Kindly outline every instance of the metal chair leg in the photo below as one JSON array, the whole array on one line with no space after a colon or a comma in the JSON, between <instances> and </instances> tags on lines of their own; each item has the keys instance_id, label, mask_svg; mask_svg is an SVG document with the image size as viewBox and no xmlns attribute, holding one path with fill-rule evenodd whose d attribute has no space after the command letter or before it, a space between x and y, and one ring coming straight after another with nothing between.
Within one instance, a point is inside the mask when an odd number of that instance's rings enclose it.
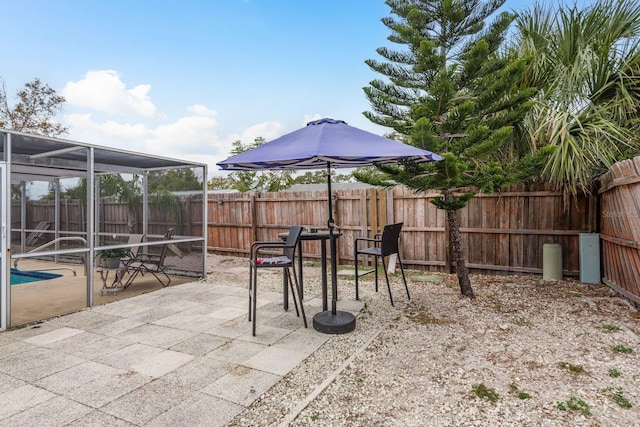
<instances>
[{"instance_id":1,"label":"metal chair leg","mask_svg":"<svg viewBox=\"0 0 640 427\"><path fill-rule=\"evenodd\" d=\"M253 279L253 268L251 264L250 265L249 277L248 304L248 321L252 321L252 297L253 291L252 293Z\"/></svg>"},{"instance_id":2,"label":"metal chair leg","mask_svg":"<svg viewBox=\"0 0 640 427\"><path fill-rule=\"evenodd\" d=\"M292 296L296 313L297 317L300 317L300 312L298 308L298 306L296 294L293 286L293 282L291 279L291 273L290 269L288 267L284 268L283 274L285 274L286 278L287 281L292 293ZM294 273L294 277L295 275L295 271Z\"/></svg>"},{"instance_id":3,"label":"metal chair leg","mask_svg":"<svg viewBox=\"0 0 640 427\"><path fill-rule=\"evenodd\" d=\"M394 305L391 292L390 284L388 276L387 268L385 264L384 259L382 259L382 264L385 276L389 294L391 305L394 306Z\"/></svg>"},{"instance_id":4,"label":"metal chair leg","mask_svg":"<svg viewBox=\"0 0 640 427\"><path fill-rule=\"evenodd\" d=\"M374 268L375 286L375 291L378 292L378 256L374 256Z\"/></svg>"},{"instance_id":5,"label":"metal chair leg","mask_svg":"<svg viewBox=\"0 0 640 427\"><path fill-rule=\"evenodd\" d=\"M358 255L356 250L355 257L355 261L354 265L355 269L355 290L356 300L359 300L359 282L358 263Z\"/></svg>"},{"instance_id":6,"label":"metal chair leg","mask_svg":"<svg viewBox=\"0 0 640 427\"><path fill-rule=\"evenodd\" d=\"M409 292L403 266L402 262L399 255L397 256L400 266L402 275L405 287L408 299L410 300L411 298Z\"/></svg>"},{"instance_id":7,"label":"metal chair leg","mask_svg":"<svg viewBox=\"0 0 640 427\"><path fill-rule=\"evenodd\" d=\"M253 284L252 292L253 312L253 318L252 331L254 337L256 334L256 320L257 308L256 310L257 302L257 269L254 269Z\"/></svg>"},{"instance_id":8,"label":"metal chair leg","mask_svg":"<svg viewBox=\"0 0 640 427\"><path fill-rule=\"evenodd\" d=\"M306 316L304 309L303 301L302 297L301 286L294 271L293 275L296 287L298 290L297 296L300 306L300 310L301 310L305 328L309 327L308 326ZM294 300L295 302L296 295L292 287L293 298L294 296Z\"/></svg>"}]
</instances>

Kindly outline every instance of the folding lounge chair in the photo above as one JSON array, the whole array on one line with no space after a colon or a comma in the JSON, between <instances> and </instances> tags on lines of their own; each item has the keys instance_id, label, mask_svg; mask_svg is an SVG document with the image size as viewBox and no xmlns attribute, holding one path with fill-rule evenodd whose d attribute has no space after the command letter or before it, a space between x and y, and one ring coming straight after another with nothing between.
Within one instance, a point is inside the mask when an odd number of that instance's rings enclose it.
<instances>
[{"instance_id":1,"label":"folding lounge chair","mask_svg":"<svg viewBox=\"0 0 640 427\"><path fill-rule=\"evenodd\" d=\"M144 234L133 234L129 236L128 245L133 245L129 248L129 252L126 256L119 258L117 265L113 267L117 270L111 286L106 286L106 278L105 281L105 288L110 288L117 287L118 284L122 285L122 281L124 280L124 276L129 272L127 266L134 259L137 257L140 250L140 244L144 239ZM104 269L104 265L102 262L106 262L104 258L101 263ZM104 272L100 272L101 276ZM108 260L106 266L108 267Z\"/></svg>"},{"instance_id":2,"label":"folding lounge chair","mask_svg":"<svg viewBox=\"0 0 640 427\"><path fill-rule=\"evenodd\" d=\"M125 289L133 283L138 274L143 276L148 273L154 276L160 283L164 287L168 286L171 282L171 278L166 272L166 267L164 263L167 253L169 249L170 243L164 243L159 254L139 254L127 261L124 261L130 276L124 285ZM173 228L170 228L164 236L163 241L171 240L174 234Z\"/></svg>"},{"instance_id":3,"label":"folding lounge chair","mask_svg":"<svg viewBox=\"0 0 640 427\"><path fill-rule=\"evenodd\" d=\"M42 221L37 224L37 225L33 232L29 234L25 241L26 245L30 246L34 244L38 241L45 231L49 229L50 225L48 222Z\"/></svg>"},{"instance_id":4,"label":"folding lounge chair","mask_svg":"<svg viewBox=\"0 0 640 427\"><path fill-rule=\"evenodd\" d=\"M129 236L127 244L132 246L129 249L129 253L127 256L120 258L121 265L126 266L134 260L138 258L140 253L141 245L140 245L144 240L145 234L133 234Z\"/></svg>"},{"instance_id":5,"label":"folding lounge chair","mask_svg":"<svg viewBox=\"0 0 640 427\"><path fill-rule=\"evenodd\" d=\"M126 264L130 259L137 258L140 251L140 247L141 249L140 243L142 243L144 239L144 234L133 234L129 236L128 243L130 245L137 245L130 248L131 255L129 259L125 259L121 260Z\"/></svg>"}]
</instances>

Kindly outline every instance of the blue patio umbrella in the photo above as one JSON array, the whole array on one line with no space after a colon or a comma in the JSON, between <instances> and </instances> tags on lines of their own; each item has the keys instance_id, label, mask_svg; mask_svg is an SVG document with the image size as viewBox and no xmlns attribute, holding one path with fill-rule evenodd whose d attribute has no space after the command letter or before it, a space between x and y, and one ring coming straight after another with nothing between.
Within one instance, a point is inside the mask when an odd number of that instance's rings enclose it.
<instances>
[{"instance_id":1,"label":"blue patio umbrella","mask_svg":"<svg viewBox=\"0 0 640 427\"><path fill-rule=\"evenodd\" d=\"M331 236L335 225L332 214L331 179L331 168L351 168L381 164L395 163L404 159L420 162L438 161L443 159L437 154L371 133L348 125L342 120L325 118L310 122L305 127L217 163L222 169L234 171L261 170L298 170L327 168L329 217L328 226ZM335 238L331 238L332 300L331 310L318 313L314 317L314 327L324 333L342 333L351 331L355 326L355 317L348 312L336 311L337 283L336 246Z\"/></svg>"}]
</instances>

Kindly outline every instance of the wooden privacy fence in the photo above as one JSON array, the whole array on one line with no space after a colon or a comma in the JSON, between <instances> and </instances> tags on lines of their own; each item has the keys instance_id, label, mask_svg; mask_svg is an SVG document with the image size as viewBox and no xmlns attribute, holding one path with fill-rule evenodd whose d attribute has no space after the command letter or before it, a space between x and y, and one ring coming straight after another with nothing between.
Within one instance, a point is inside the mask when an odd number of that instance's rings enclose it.
<instances>
[{"instance_id":1,"label":"wooden privacy fence","mask_svg":"<svg viewBox=\"0 0 640 427\"><path fill-rule=\"evenodd\" d=\"M602 272L603 282L640 305L640 156L614 165L602 178L598 201L594 198L578 196L567 203L562 194L543 187L527 189L515 187L492 195L479 194L468 202L468 206L460 211L460 221L468 265L475 272L508 272L541 274L542 270L542 251L544 243L561 243L564 276L578 276L580 268L579 251L579 233L600 231ZM333 190L333 217L342 234L338 241L338 263L353 263L353 242L356 237L372 236L388 223L404 222L401 240L402 257L407 266L427 270L452 272L452 265L445 212L435 209L429 201L435 194L417 194L399 187L391 190L365 189ZM258 240L273 240L293 223L325 229L329 215L326 191L287 191L274 193L234 193L212 194L208 196L208 251L246 257L251 242ZM104 198L101 202L99 231L108 234L141 233L141 218L139 210L133 219L126 205ZM202 196L182 196L183 214L180 225L184 236L202 235ZM83 205L77 200L60 200L60 232L84 232L86 221ZM26 229L34 229L43 221L53 226L45 232L41 242L52 239L54 219L54 201L31 201L27 204ZM149 214L149 234L163 235L167 228L178 226L162 209ZM304 242L303 253L307 259L320 259L320 243ZM20 203L14 200L11 211L12 229L20 229L21 221ZM21 237L15 231L12 235L13 242Z\"/></svg>"},{"instance_id":2,"label":"wooden privacy fence","mask_svg":"<svg viewBox=\"0 0 640 427\"><path fill-rule=\"evenodd\" d=\"M44 232L39 242L41 243L53 240L55 219L55 202L52 200L39 200L37 201L28 201L26 208L26 220L25 229L29 230L33 230L37 228L38 224L43 223L49 224L49 228ZM64 199L60 201L60 230L76 233L85 231L85 210L80 200L68 199ZM18 231L21 227L21 204L19 200L13 200L11 210L11 228ZM12 232L12 241L19 241L20 237L19 232Z\"/></svg>"},{"instance_id":3,"label":"wooden privacy fence","mask_svg":"<svg viewBox=\"0 0 640 427\"><path fill-rule=\"evenodd\" d=\"M202 195L196 196L181 196L183 214L179 224L171 218L167 212L161 209L150 209L148 220L148 235L164 235L169 227L179 228L181 235L192 236L202 236ZM100 203L98 230L105 235L136 233L142 233L142 221L141 208L132 210L127 205L108 198L103 198ZM59 218L60 224L59 231L61 235L73 235L86 232L86 219L85 208L80 200L68 199L61 199L59 207ZM42 222L50 224L49 230L45 230L39 244L52 240L54 235L55 213L55 201L51 200L28 201L26 208L26 230L33 230ZM12 201L11 214L12 229L17 230L21 228L21 208L20 201ZM19 232L12 232L12 242L19 241L20 237Z\"/></svg>"},{"instance_id":4,"label":"wooden privacy fence","mask_svg":"<svg viewBox=\"0 0 640 427\"><path fill-rule=\"evenodd\" d=\"M460 222L468 264L473 272L508 272L541 274L542 270L542 248L545 243L561 243L564 275L579 276L579 233L596 231L597 205L585 197L579 197L566 203L562 194L543 187L527 190L515 187L492 195L477 194L460 213ZM342 234L338 241L338 261L343 264L353 264L353 243L356 237L372 236L388 223L404 222L401 240L402 259L409 267L432 271L453 272L445 212L437 209L429 201L435 194L418 194L399 187L389 190L367 189L333 190L333 217ZM252 242L258 240L274 240L292 224L325 228L329 217L327 192L323 190L268 193L234 193L212 194L208 196L208 251L245 257ZM141 233L140 212L131 220L128 206L104 198L101 203L99 231L107 234ZM181 197L183 204L182 235L202 235L202 196ZM60 211L61 232L83 232L85 223L84 212L79 202L62 200ZM40 221L54 222L54 201L34 201L27 205L27 228L34 229ZM177 226L165 211L150 211L148 233L162 235L169 226ZM320 259L320 242L305 242L302 248L307 259ZM12 225L15 230L20 227L19 204L12 209ZM133 230L129 230L131 222L135 222Z\"/></svg>"},{"instance_id":5,"label":"wooden privacy fence","mask_svg":"<svg viewBox=\"0 0 640 427\"><path fill-rule=\"evenodd\" d=\"M542 248L545 243L560 243L562 247L564 275L579 276L579 233L592 231L596 228L593 219L597 217L596 206L585 197L579 197L566 204L561 193L541 188L536 191L528 191L517 187L492 195L478 195L460 212L461 228L469 267L476 272L505 272L542 273ZM356 237L371 236L382 229L385 223L404 222L401 244L403 262L410 267L436 271L453 271L445 212L437 209L428 201L437 194L418 194L398 187L391 190L364 189L350 190L334 190L333 217L342 235L338 240L338 263L353 263L353 242ZM208 222L208 245L210 251L245 256L252 241L274 239L292 224L325 228L328 216L327 191L276 192L274 193L238 193L213 195L209 197ZM319 258L320 251L318 242L307 242L302 246L305 258Z\"/></svg>"},{"instance_id":6,"label":"wooden privacy fence","mask_svg":"<svg viewBox=\"0 0 640 427\"><path fill-rule=\"evenodd\" d=\"M640 305L640 157L616 163L601 179L600 197L602 210L600 236L602 243L602 281L635 303Z\"/></svg>"}]
</instances>

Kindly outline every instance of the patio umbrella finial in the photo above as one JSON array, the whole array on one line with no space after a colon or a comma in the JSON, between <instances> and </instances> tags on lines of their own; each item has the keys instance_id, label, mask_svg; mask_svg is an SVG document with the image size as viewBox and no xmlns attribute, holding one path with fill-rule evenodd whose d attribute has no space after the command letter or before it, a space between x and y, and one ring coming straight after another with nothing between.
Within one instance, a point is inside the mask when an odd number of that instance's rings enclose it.
<instances>
[{"instance_id":1,"label":"patio umbrella finial","mask_svg":"<svg viewBox=\"0 0 640 427\"><path fill-rule=\"evenodd\" d=\"M324 118L317 120L308 122L306 126L325 124L336 124L341 123L346 125L348 123L344 122L346 121L329 118Z\"/></svg>"}]
</instances>

